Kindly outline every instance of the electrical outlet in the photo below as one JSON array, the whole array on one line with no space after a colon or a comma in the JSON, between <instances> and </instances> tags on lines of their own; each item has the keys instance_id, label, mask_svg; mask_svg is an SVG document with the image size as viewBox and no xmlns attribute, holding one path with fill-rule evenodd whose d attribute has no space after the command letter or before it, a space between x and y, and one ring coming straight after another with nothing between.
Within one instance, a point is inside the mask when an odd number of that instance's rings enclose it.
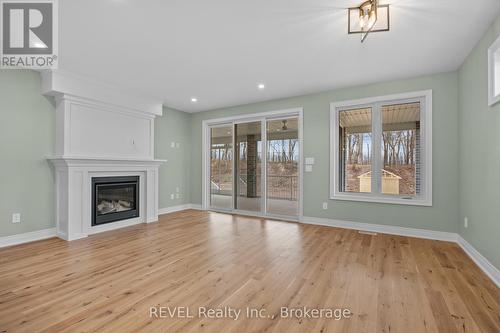
<instances>
[{"instance_id":1,"label":"electrical outlet","mask_svg":"<svg viewBox=\"0 0 500 333\"><path fill-rule=\"evenodd\" d=\"M171 196L171 200L174 200L175 198L175 196L172 192Z\"/></svg>"},{"instance_id":2,"label":"electrical outlet","mask_svg":"<svg viewBox=\"0 0 500 333\"><path fill-rule=\"evenodd\" d=\"M468 224L469 220L468 222L468 217L464 217L464 228L468 228Z\"/></svg>"},{"instance_id":3,"label":"electrical outlet","mask_svg":"<svg viewBox=\"0 0 500 333\"><path fill-rule=\"evenodd\" d=\"M15 213L13 214L12 215L12 223L20 223L21 221L21 214L19 213Z\"/></svg>"},{"instance_id":4,"label":"electrical outlet","mask_svg":"<svg viewBox=\"0 0 500 333\"><path fill-rule=\"evenodd\" d=\"M328 203L327 202L323 202L322 206L324 210L327 210L328 208Z\"/></svg>"}]
</instances>

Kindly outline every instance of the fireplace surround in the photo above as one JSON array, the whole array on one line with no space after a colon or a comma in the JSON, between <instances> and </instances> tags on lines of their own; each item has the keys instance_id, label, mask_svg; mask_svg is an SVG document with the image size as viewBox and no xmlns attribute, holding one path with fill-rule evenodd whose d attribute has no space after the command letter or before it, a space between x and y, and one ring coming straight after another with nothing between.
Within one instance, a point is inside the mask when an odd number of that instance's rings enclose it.
<instances>
[{"instance_id":1,"label":"fireplace surround","mask_svg":"<svg viewBox=\"0 0 500 333\"><path fill-rule=\"evenodd\" d=\"M56 105L55 129L56 135L54 155L47 158L54 167L56 191L56 227L58 236L69 241L80 239L89 235L141 223L150 223L158 221L159 166L167 161L154 158L154 118L162 115L162 103L157 101L92 80L69 73L56 70L42 72L42 94L53 97Z\"/></svg>"}]
</instances>

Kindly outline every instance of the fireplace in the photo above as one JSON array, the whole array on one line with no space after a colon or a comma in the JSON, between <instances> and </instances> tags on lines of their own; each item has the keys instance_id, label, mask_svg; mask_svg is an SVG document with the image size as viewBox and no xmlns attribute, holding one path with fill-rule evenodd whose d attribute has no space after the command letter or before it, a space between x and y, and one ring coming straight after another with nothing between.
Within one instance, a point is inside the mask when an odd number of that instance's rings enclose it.
<instances>
[{"instance_id":1,"label":"fireplace","mask_svg":"<svg viewBox=\"0 0 500 333\"><path fill-rule=\"evenodd\" d=\"M131 176L127 177L92 177L92 226L138 217L139 217L139 176Z\"/></svg>"}]
</instances>

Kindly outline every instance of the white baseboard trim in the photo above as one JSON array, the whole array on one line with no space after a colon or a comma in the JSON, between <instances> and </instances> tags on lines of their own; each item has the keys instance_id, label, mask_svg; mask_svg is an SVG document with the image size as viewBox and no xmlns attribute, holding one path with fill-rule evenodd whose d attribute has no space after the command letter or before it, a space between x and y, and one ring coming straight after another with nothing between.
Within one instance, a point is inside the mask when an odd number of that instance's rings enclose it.
<instances>
[{"instance_id":1,"label":"white baseboard trim","mask_svg":"<svg viewBox=\"0 0 500 333\"><path fill-rule=\"evenodd\" d=\"M489 278L500 288L500 270L497 268L459 234L455 233L429 230L403 227L354 222L324 218L310 217L303 217L301 220L302 223L319 225L372 232L427 239L454 242L458 244L464 251Z\"/></svg>"},{"instance_id":2,"label":"white baseboard trim","mask_svg":"<svg viewBox=\"0 0 500 333\"><path fill-rule=\"evenodd\" d=\"M48 228L50 229L45 229L26 233L0 237L0 247L3 247L15 245L41 240L54 237L57 237L56 230L55 228Z\"/></svg>"},{"instance_id":3,"label":"white baseboard trim","mask_svg":"<svg viewBox=\"0 0 500 333\"><path fill-rule=\"evenodd\" d=\"M175 212L190 209L200 210L202 209L201 205L195 204L184 204L182 205L178 205L159 209L159 215L161 215Z\"/></svg>"},{"instance_id":4,"label":"white baseboard trim","mask_svg":"<svg viewBox=\"0 0 500 333\"><path fill-rule=\"evenodd\" d=\"M484 273L500 288L500 270L497 268L487 259L460 235L457 234L457 242L459 245L469 256Z\"/></svg>"},{"instance_id":5,"label":"white baseboard trim","mask_svg":"<svg viewBox=\"0 0 500 333\"><path fill-rule=\"evenodd\" d=\"M364 223L324 218L310 217L304 216L301 220L302 223L319 225L359 230L363 231L380 233L428 239L455 242L457 239L457 234L449 232L437 231L422 229L394 226Z\"/></svg>"}]
</instances>

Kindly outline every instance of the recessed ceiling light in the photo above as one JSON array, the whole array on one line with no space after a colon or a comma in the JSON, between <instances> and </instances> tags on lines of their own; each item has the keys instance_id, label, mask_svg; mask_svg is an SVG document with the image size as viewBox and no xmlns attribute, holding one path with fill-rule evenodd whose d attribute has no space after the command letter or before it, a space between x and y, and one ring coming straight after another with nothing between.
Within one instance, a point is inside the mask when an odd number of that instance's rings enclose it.
<instances>
[{"instance_id":1,"label":"recessed ceiling light","mask_svg":"<svg viewBox=\"0 0 500 333\"><path fill-rule=\"evenodd\" d=\"M191 100L191 102L195 103L199 100L195 97L192 97Z\"/></svg>"},{"instance_id":2,"label":"recessed ceiling light","mask_svg":"<svg viewBox=\"0 0 500 333\"><path fill-rule=\"evenodd\" d=\"M261 90L265 89L265 85L263 83L259 83L261 84L257 84L259 85L257 86L259 90Z\"/></svg>"}]
</instances>

